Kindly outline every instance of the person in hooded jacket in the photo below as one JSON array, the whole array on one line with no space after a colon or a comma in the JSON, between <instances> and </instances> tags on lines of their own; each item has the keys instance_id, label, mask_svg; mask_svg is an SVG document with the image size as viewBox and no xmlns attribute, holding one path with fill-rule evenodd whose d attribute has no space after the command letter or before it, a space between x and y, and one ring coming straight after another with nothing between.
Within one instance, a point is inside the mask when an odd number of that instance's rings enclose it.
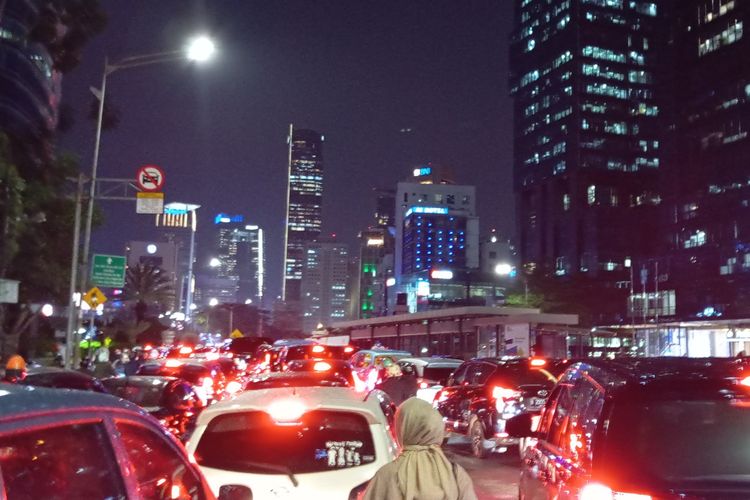
<instances>
[{"instance_id":1,"label":"person in hooded jacket","mask_svg":"<svg viewBox=\"0 0 750 500\"><path fill-rule=\"evenodd\" d=\"M426 401L416 398L409 398L397 409L395 417L395 430L402 452L396 460L380 468L368 485L364 495L364 500L477 500L472 481L467 472L460 466L449 461L441 449L444 433L444 425L441 415Z\"/></svg>"}]
</instances>

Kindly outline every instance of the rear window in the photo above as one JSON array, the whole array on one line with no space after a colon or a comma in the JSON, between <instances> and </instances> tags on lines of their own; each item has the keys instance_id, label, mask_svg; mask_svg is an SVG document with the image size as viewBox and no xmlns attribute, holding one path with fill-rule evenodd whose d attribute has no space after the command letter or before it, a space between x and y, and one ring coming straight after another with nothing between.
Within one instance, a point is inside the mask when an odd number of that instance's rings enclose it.
<instances>
[{"instance_id":1,"label":"rear window","mask_svg":"<svg viewBox=\"0 0 750 500\"><path fill-rule=\"evenodd\" d=\"M216 417L209 423L198 444L195 456L201 466L237 472L270 474L322 472L356 467L374 462L376 457L370 428L365 418L353 413L317 410L304 414L299 423L291 425L278 425L267 413L258 411L226 414Z\"/></svg>"},{"instance_id":2,"label":"rear window","mask_svg":"<svg viewBox=\"0 0 750 500\"><path fill-rule=\"evenodd\" d=\"M605 446L599 464L606 470L618 470L617 476L630 483L651 482L665 482L676 487L718 487L722 484L739 483L746 487L750 484L750 432L750 396L730 388L715 389L712 395L703 393L697 381L681 391L670 391L660 394L661 398L652 396L617 399L610 419Z\"/></svg>"},{"instance_id":3,"label":"rear window","mask_svg":"<svg viewBox=\"0 0 750 500\"><path fill-rule=\"evenodd\" d=\"M535 386L547 386L551 387L555 382L554 377L549 373L539 369L531 369L523 367L507 367L499 366L492 378L492 383L509 387L519 387L528 385Z\"/></svg>"},{"instance_id":4,"label":"rear window","mask_svg":"<svg viewBox=\"0 0 750 500\"><path fill-rule=\"evenodd\" d=\"M442 381L447 380L450 375L454 372L457 367L432 367L428 366L423 369L423 378L428 380L435 381Z\"/></svg>"},{"instance_id":5,"label":"rear window","mask_svg":"<svg viewBox=\"0 0 750 500\"><path fill-rule=\"evenodd\" d=\"M115 395L131 402L143 408L148 408L159 407L162 403L163 393L166 382L155 380L154 383L139 385L121 385L114 387L110 387L111 392Z\"/></svg>"}]
</instances>

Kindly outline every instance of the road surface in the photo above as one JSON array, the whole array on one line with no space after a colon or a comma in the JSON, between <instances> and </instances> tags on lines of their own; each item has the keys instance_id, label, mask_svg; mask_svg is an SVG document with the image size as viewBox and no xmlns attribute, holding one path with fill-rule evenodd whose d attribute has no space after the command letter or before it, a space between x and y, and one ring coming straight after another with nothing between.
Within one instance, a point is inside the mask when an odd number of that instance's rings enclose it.
<instances>
[{"instance_id":1,"label":"road surface","mask_svg":"<svg viewBox=\"0 0 750 500\"><path fill-rule=\"evenodd\" d=\"M493 453L485 460L474 458L470 453L467 442L460 438L451 438L445 448L445 452L449 459L459 464L467 470L473 481L479 500L514 500L518 499L519 459L517 448L513 447L503 454Z\"/></svg>"}]
</instances>

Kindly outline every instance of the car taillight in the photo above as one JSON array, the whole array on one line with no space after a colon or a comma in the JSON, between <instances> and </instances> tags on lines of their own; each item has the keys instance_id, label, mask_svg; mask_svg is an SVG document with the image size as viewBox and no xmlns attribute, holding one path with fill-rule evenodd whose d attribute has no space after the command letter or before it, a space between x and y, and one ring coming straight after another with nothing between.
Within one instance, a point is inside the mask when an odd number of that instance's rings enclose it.
<instances>
[{"instance_id":1,"label":"car taillight","mask_svg":"<svg viewBox=\"0 0 750 500\"><path fill-rule=\"evenodd\" d=\"M214 382L212 378L210 377L204 377L201 381L201 385L208 395L209 395L213 394L214 390Z\"/></svg>"},{"instance_id":2,"label":"car taillight","mask_svg":"<svg viewBox=\"0 0 750 500\"><path fill-rule=\"evenodd\" d=\"M179 348L179 354L184 355L191 354L193 351L194 350L190 347L188 346L184 346Z\"/></svg>"},{"instance_id":3,"label":"car taillight","mask_svg":"<svg viewBox=\"0 0 750 500\"><path fill-rule=\"evenodd\" d=\"M435 396L434 402L439 403L441 403L447 400L449 396L449 394L447 391L441 390Z\"/></svg>"},{"instance_id":4,"label":"car taillight","mask_svg":"<svg viewBox=\"0 0 750 500\"><path fill-rule=\"evenodd\" d=\"M419 384L418 384L420 389L425 389L429 387L429 384L423 380L421 379L419 379Z\"/></svg>"},{"instance_id":5,"label":"car taillight","mask_svg":"<svg viewBox=\"0 0 750 500\"><path fill-rule=\"evenodd\" d=\"M511 389L498 386L494 386L492 390L492 397L497 400L505 401L506 400L512 399L519 396L520 392L516 390Z\"/></svg>"},{"instance_id":6,"label":"car taillight","mask_svg":"<svg viewBox=\"0 0 750 500\"><path fill-rule=\"evenodd\" d=\"M744 377L746 378L741 379L739 383L744 386L746 386L750 387L750 376Z\"/></svg>"},{"instance_id":7,"label":"car taillight","mask_svg":"<svg viewBox=\"0 0 750 500\"><path fill-rule=\"evenodd\" d=\"M242 385L238 382L233 380L228 383L226 387L226 391L230 394L234 394L242 390Z\"/></svg>"},{"instance_id":8,"label":"car taillight","mask_svg":"<svg viewBox=\"0 0 750 500\"><path fill-rule=\"evenodd\" d=\"M332 369L332 366L328 363L324 361L319 361L314 363L313 368L314 372L323 372L328 371Z\"/></svg>"},{"instance_id":9,"label":"car taillight","mask_svg":"<svg viewBox=\"0 0 750 500\"><path fill-rule=\"evenodd\" d=\"M650 495L643 494L627 493L614 491L610 488L600 483L591 483L584 486L579 492L579 500L653 500Z\"/></svg>"},{"instance_id":10,"label":"car taillight","mask_svg":"<svg viewBox=\"0 0 750 500\"><path fill-rule=\"evenodd\" d=\"M546 360L541 358L532 358L530 361L530 366L535 367L542 367L546 365Z\"/></svg>"},{"instance_id":11,"label":"car taillight","mask_svg":"<svg viewBox=\"0 0 750 500\"><path fill-rule=\"evenodd\" d=\"M320 345L314 345L312 348L312 352L315 353L323 353L325 350L324 346Z\"/></svg>"},{"instance_id":12,"label":"car taillight","mask_svg":"<svg viewBox=\"0 0 750 500\"><path fill-rule=\"evenodd\" d=\"M184 363L180 360L176 359L167 359L165 363L165 367L173 368L179 367Z\"/></svg>"},{"instance_id":13,"label":"car taillight","mask_svg":"<svg viewBox=\"0 0 750 500\"><path fill-rule=\"evenodd\" d=\"M354 348L350 346L348 346L344 348L344 353L350 353L354 351Z\"/></svg>"}]
</instances>

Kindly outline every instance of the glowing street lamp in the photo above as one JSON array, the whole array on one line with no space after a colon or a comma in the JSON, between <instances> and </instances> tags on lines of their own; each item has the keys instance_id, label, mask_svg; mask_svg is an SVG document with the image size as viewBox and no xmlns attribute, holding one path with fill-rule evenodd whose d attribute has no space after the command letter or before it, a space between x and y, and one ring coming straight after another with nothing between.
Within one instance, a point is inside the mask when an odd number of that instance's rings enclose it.
<instances>
[{"instance_id":1,"label":"glowing street lamp","mask_svg":"<svg viewBox=\"0 0 750 500\"><path fill-rule=\"evenodd\" d=\"M191 40L187 48L186 53L187 59L198 62L204 62L212 58L216 50L214 42L206 36L202 35Z\"/></svg>"},{"instance_id":2,"label":"glowing street lamp","mask_svg":"<svg viewBox=\"0 0 750 500\"><path fill-rule=\"evenodd\" d=\"M511 275L513 271L513 267L511 264L505 263L500 263L496 265L495 269L495 273L500 276L509 276Z\"/></svg>"}]
</instances>

